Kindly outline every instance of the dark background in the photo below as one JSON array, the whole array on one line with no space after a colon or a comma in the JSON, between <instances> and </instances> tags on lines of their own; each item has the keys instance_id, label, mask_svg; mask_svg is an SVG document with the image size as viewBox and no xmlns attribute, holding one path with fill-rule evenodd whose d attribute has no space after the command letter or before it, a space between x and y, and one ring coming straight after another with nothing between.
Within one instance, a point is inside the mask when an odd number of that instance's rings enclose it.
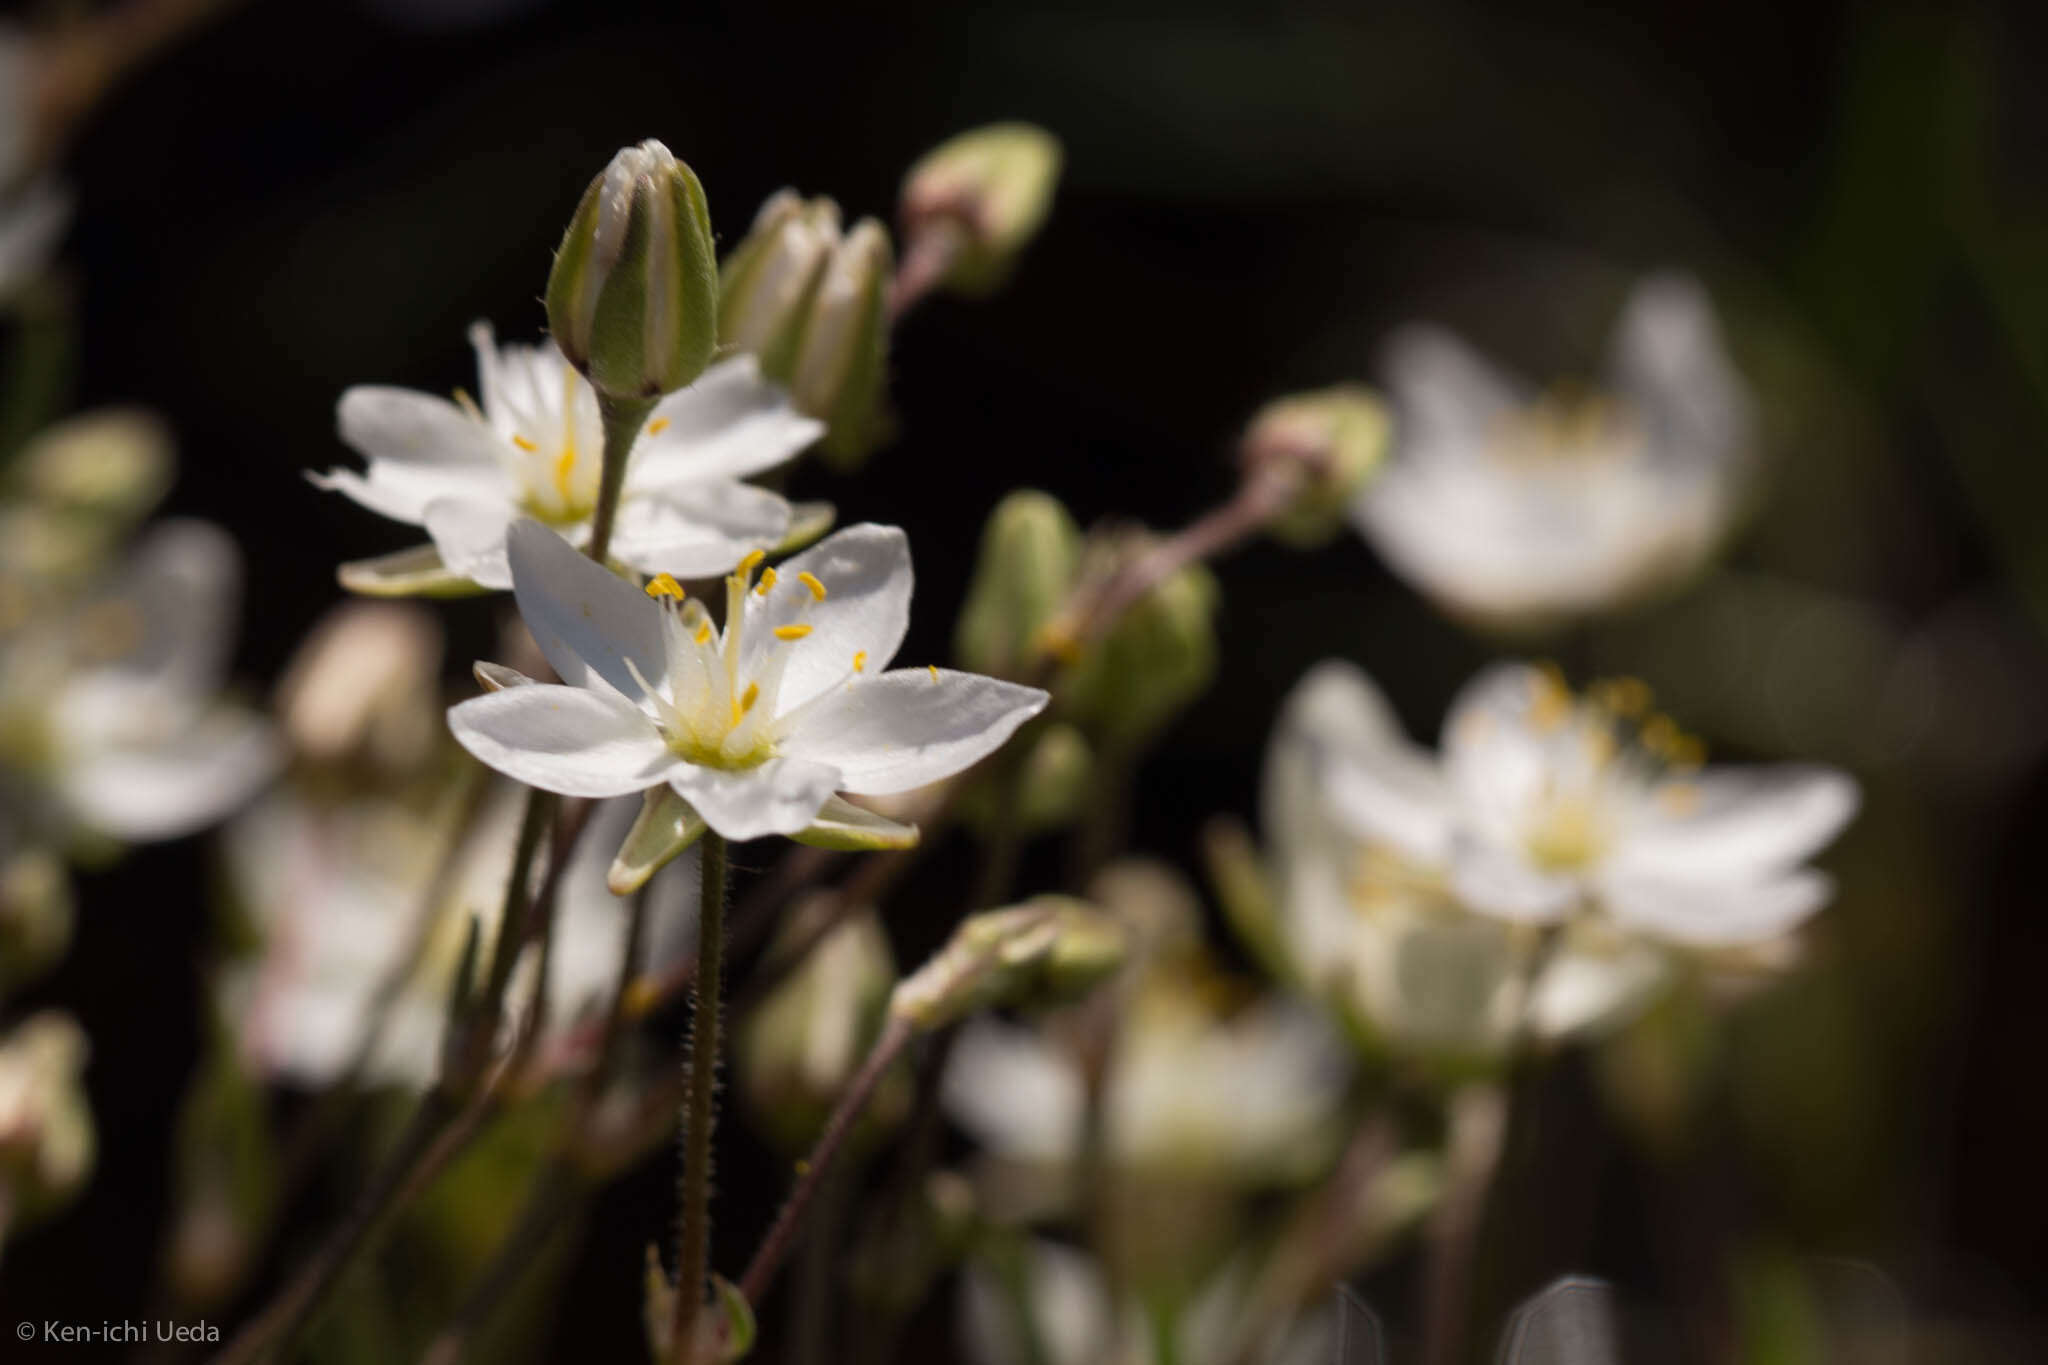
<instances>
[{"instance_id":1,"label":"dark background","mask_svg":"<svg viewBox=\"0 0 2048 1365\"><path fill-rule=\"evenodd\" d=\"M137 401L170 418L184 461L171 508L229 525L250 560L240 672L263 687L337 591L333 565L418 539L298 477L349 458L332 433L333 400L356 381L444 390L473 381L464 325L488 317L508 339L537 336L548 255L582 186L619 144L658 135L699 172L724 243L784 183L887 218L903 166L946 133L1002 116L1033 119L1065 139L1068 168L1053 218L1007 291L985 303L932 302L900 331L892 364L903 435L855 479L807 466L790 491L911 530L921 585L906 661L944 658L982 516L1012 486L1053 490L1085 521L1112 514L1173 527L1229 491L1232 435L1265 398L1371 373L1374 341L1405 317L1442 317L1538 378L1586 370L1629 277L1668 264L1700 273L1726 308L1736 351L1772 408L1773 496L1732 554L1738 573L1845 603L1905 641L1962 610L1973 629L1931 643L1944 683L1911 744L1862 744L1881 724L1819 659L1811 699L1761 729L1716 723L1747 703L1745 657L1692 630L1703 593L1584 640L1502 645L1443 623L1351 536L1310 555L1259 545L1222 563L1221 674L1142 775L1137 843L1193 868L1198 824L1216 811L1252 816L1256 765L1279 697L1317 657L1346 655L1375 672L1419 736L1432 734L1451 691L1486 656L1523 647L1633 670L1682 696L1707 657L1732 700L1689 715L1725 753L1795 752L1854 766L1870 786L1869 812L1833 859L1844 895L1824 919L1817 972L1736 1031L1713 1144L1683 1181L1653 1176L1567 1065L1544 1112L1554 1177L1522 1182L1531 1220L1499 1275L1508 1294L1571 1267L1606 1273L1647 1299L1664 1284L1644 1227L1676 1206L1771 1230L1801 1252L1874 1261L1921 1313L2024 1325L2048 1292L2043 881L2040 628L2048 605L2048 540L2040 532L2048 410L2048 109L2037 8L1844 6L1132 5L947 6L902 24L831 6L526 3L479 27L421 23L423 7L298 0L235 9L127 80L92 113L63 163L80 207L63 256L83 299L76 406ZM68 1217L9 1246L0 1316L95 1321L143 1312L168 1198L166 1135L197 1050L206 847L148 848L83 881L80 938L66 966L33 996L76 1008L95 1043L90 1085L103 1143L96 1182ZM602 1201L552 1331L554 1358L633 1348L640 1246L669 1225L669 1171L659 1162ZM783 1188L777 1160L736 1123L724 1129L719 1263L738 1264ZM940 855L893 927L907 958L941 934L972 855ZM486 647L490 606L449 607L452 677ZM1026 872L1049 884L1059 861L1040 852Z\"/></svg>"}]
</instances>

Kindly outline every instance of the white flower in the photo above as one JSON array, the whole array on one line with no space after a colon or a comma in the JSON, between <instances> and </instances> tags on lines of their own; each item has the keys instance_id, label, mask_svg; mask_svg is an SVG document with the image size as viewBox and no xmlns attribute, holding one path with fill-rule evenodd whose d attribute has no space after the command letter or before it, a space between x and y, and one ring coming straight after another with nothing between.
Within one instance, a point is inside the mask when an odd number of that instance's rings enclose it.
<instances>
[{"instance_id":1,"label":"white flower","mask_svg":"<svg viewBox=\"0 0 2048 1365\"><path fill-rule=\"evenodd\" d=\"M334 1080L363 1043L383 985L396 974L398 985L365 1068L369 1080L419 1087L435 1077L451 984L471 917L480 927L479 953L488 958L500 914L523 809L516 788L493 792L438 903L425 903L450 840L457 838L458 795L451 790L429 805L378 797L329 806L283 789L238 818L226 831L227 863L237 891L264 936L261 957L224 977L221 998L247 1058L264 1074L311 1086ZM628 918L627 903L604 889L604 868L639 803L619 800L594 812L561 879L548 970L549 1020L560 1028L605 999L615 986ZM672 865L652 883L643 966L669 960L695 933L694 867L685 860ZM531 986L515 976L515 1008L531 1008ZM529 951L523 970L532 971L537 956Z\"/></svg>"},{"instance_id":2,"label":"white flower","mask_svg":"<svg viewBox=\"0 0 2048 1365\"><path fill-rule=\"evenodd\" d=\"M1408 744L1360 675L1350 681L1364 724L1329 746L1321 774L1334 817L1354 836L1421 868L1440 869L1452 894L1473 910L1518 923L1556 923L1587 909L1621 931L1692 947L1715 948L1762 943L1783 936L1822 906L1832 893L1828 877L1803 864L1845 825L1859 804L1857 784L1840 772L1810 765L1699 768L1699 746L1663 717L1648 715L1648 689L1632 679L1597 685L1578 699L1551 673L1525 665L1498 665L1479 674L1456 700L1446 721L1440 760Z\"/></svg>"},{"instance_id":3,"label":"white flower","mask_svg":"<svg viewBox=\"0 0 2048 1365\"><path fill-rule=\"evenodd\" d=\"M1117 1169L1238 1184L1287 1183L1314 1171L1329 1151L1345 1065L1325 1027L1304 1011L1276 1003L1253 1006L1225 1020L1204 1005L1197 984L1169 972L1148 983L1117 1035L1105 1081L1105 1146ZM946 1110L989 1152L1027 1167L1071 1169L1079 1157L1086 1090L1080 1058L1049 1036L982 1016L961 1027L941 1089Z\"/></svg>"},{"instance_id":4,"label":"white flower","mask_svg":"<svg viewBox=\"0 0 2048 1365\"><path fill-rule=\"evenodd\" d=\"M1420 1050L1479 1056L1510 1045L1525 1020L1534 1035L1558 1039L1614 1020L1663 982L1664 954L1583 920L1568 927L1542 964L1535 963L1536 937L1528 928L1468 910L1450 889L1450 875L1422 826L1432 821L1440 784L1433 760L1410 747L1382 696L1364 675L1349 664L1326 663L1313 670L1289 696L1268 749L1261 805L1278 895L1277 945L1285 972L1368 1035ZM1352 767L1371 769L1390 796L1370 832L1361 833L1332 799L1329 787ZM1395 838L1379 832L1399 824Z\"/></svg>"},{"instance_id":5,"label":"white flower","mask_svg":"<svg viewBox=\"0 0 2048 1365\"><path fill-rule=\"evenodd\" d=\"M369 460L364 473L338 469L309 478L390 518L425 527L446 570L490 589L513 586L505 551L507 529L523 516L537 518L576 542L586 539L600 487L602 427L596 393L552 345L498 347L487 323L471 329L479 367L480 405L397 388L361 385L344 392L337 409L341 437ZM823 425L794 411L782 390L762 380L751 356L715 365L690 386L670 394L654 408L631 455L610 549L614 559L638 569L694 577L725 572L750 549L777 544L789 530L791 509L777 494L739 481L790 460L824 431Z\"/></svg>"},{"instance_id":6,"label":"white flower","mask_svg":"<svg viewBox=\"0 0 2048 1365\"><path fill-rule=\"evenodd\" d=\"M898 529L865 524L847 528L754 581L755 553L727 581L723 629L671 579L659 576L644 592L585 558L549 530L529 520L513 527L508 543L516 597L527 626L566 685L513 686L461 703L449 712L454 736L483 762L529 785L571 796L615 796L667 783L713 829L732 840L802 832L836 792L882 795L908 791L961 771L991 752L1049 700L1045 691L934 667L884 671L907 630L912 575L906 536Z\"/></svg>"},{"instance_id":7,"label":"white flower","mask_svg":"<svg viewBox=\"0 0 2048 1365\"><path fill-rule=\"evenodd\" d=\"M1634 290L1614 337L1607 394L1572 402L1556 396L1533 398L1454 337L1430 326L1405 329L1392 343L1385 382L1397 409L1396 454L1355 505L1356 523L1395 571L1448 610L1494 624L1540 623L1600 610L1666 585L1688 572L1713 548L1734 512L1748 461L1749 400L1722 348L1708 299L1694 282L1656 276Z\"/></svg>"},{"instance_id":8,"label":"white flower","mask_svg":"<svg viewBox=\"0 0 2048 1365\"><path fill-rule=\"evenodd\" d=\"M128 842L173 838L211 824L250 797L277 769L281 753L271 729L257 714L218 699L232 638L239 574L235 546L223 532L202 522L166 520L148 532L115 582L82 605L67 602L34 620L0 623L0 773L26 802L25 823L61 831L76 824Z\"/></svg>"}]
</instances>

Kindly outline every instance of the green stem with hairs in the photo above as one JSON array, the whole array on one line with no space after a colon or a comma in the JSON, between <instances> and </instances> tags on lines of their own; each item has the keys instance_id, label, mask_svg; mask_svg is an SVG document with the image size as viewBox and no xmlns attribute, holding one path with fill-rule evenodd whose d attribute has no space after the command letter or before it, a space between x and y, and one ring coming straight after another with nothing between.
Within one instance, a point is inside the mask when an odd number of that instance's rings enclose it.
<instances>
[{"instance_id":1,"label":"green stem with hairs","mask_svg":"<svg viewBox=\"0 0 2048 1365\"><path fill-rule=\"evenodd\" d=\"M720 1034L727 862L726 841L715 831L707 831L701 842L702 882L697 969L694 982L686 1109L683 1122L678 1265L669 1365L692 1365L699 1314L707 1283L712 1147Z\"/></svg>"}]
</instances>

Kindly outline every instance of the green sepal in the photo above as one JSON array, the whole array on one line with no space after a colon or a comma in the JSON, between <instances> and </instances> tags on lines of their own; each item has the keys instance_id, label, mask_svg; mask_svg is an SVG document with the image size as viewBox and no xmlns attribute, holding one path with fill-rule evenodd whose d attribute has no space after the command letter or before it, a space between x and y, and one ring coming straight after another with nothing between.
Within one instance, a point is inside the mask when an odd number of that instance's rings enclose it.
<instances>
[{"instance_id":1,"label":"green sepal","mask_svg":"<svg viewBox=\"0 0 2048 1365\"><path fill-rule=\"evenodd\" d=\"M640 889L655 873L698 840L706 832L706 822L671 788L664 785L649 789L643 797L643 805L607 873L607 888L615 895L628 895Z\"/></svg>"},{"instance_id":2,"label":"green sepal","mask_svg":"<svg viewBox=\"0 0 2048 1365\"><path fill-rule=\"evenodd\" d=\"M920 833L916 826L899 823L855 805L837 796L829 797L811 826L794 836L796 841L810 846L838 851L887 851L908 849L919 843Z\"/></svg>"},{"instance_id":3,"label":"green sepal","mask_svg":"<svg viewBox=\"0 0 2048 1365\"><path fill-rule=\"evenodd\" d=\"M343 589L365 596L388 598L412 597L459 598L482 595L490 590L446 568L435 546L428 544L368 559L344 563L337 569L337 578Z\"/></svg>"}]
</instances>

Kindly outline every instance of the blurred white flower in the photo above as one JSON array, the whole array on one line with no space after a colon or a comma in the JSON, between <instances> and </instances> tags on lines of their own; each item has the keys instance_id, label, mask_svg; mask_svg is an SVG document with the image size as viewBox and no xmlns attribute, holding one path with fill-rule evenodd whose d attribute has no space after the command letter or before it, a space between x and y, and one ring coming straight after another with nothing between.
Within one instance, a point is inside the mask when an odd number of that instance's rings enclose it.
<instances>
[{"instance_id":1,"label":"blurred white flower","mask_svg":"<svg viewBox=\"0 0 2048 1365\"><path fill-rule=\"evenodd\" d=\"M70 195L46 177L34 176L28 163L32 151L34 83L37 48L35 42L19 29L0 26L0 297L5 295L44 268L67 222L71 210Z\"/></svg>"},{"instance_id":2,"label":"blurred white flower","mask_svg":"<svg viewBox=\"0 0 2048 1365\"><path fill-rule=\"evenodd\" d=\"M253 1066L267 1075L314 1087L337 1078L369 1037L381 990L392 988L364 1065L369 1080L424 1087L435 1075L451 985L471 916L479 923L479 952L487 957L498 922L523 810L515 788L493 792L437 901L429 903L442 857L458 834L460 798L450 790L426 809L397 799L370 798L328 805L282 789L239 818L226 830L226 854L234 885L263 938L260 956L228 973L221 983L226 1017L237 1021L241 1047ZM596 809L561 879L548 970L548 1018L558 1028L606 998L616 982L628 917L627 902L609 893L603 882L611 851L638 810L637 801L618 801ZM695 931L694 866L679 859L653 881L642 962L666 961L687 946ZM532 1008L531 976L515 977L515 1008ZM537 954L529 951L521 972L535 970Z\"/></svg>"},{"instance_id":3,"label":"blurred white flower","mask_svg":"<svg viewBox=\"0 0 2048 1365\"><path fill-rule=\"evenodd\" d=\"M1324 1365L1332 1359L1334 1325L1328 1312L1316 1310L1276 1332L1267 1349L1250 1356L1240 1354L1244 1283L1232 1269L1211 1276L1184 1308L1165 1324L1130 1302L1119 1320L1102 1266L1081 1251L1050 1241L1034 1239L1019 1244L1000 1269L986 1258L970 1262L961 1281L960 1332L964 1358L975 1365L1141 1365L1166 1358L1192 1365L1227 1365L1240 1359L1256 1359L1268 1365ZM1157 1340L1162 1329L1173 1333L1171 1344Z\"/></svg>"},{"instance_id":4,"label":"blurred white flower","mask_svg":"<svg viewBox=\"0 0 2048 1365\"><path fill-rule=\"evenodd\" d=\"M1254 1003L1227 1015L1219 1009L1213 980L1175 970L1158 970L1141 985L1118 1028L1104 1078L1104 1137L1109 1161L1119 1170L1238 1186L1290 1183L1314 1171L1330 1152L1342 1091L1345 1063L1325 1027L1307 1013L1276 1002ZM984 1147L999 1158L1037 1169L1070 1169L1078 1161L1087 1093L1081 1057L1054 1036L982 1016L961 1027L941 1091L948 1113Z\"/></svg>"},{"instance_id":5,"label":"blurred white flower","mask_svg":"<svg viewBox=\"0 0 2048 1365\"><path fill-rule=\"evenodd\" d=\"M1613 340L1607 393L1575 399L1555 394L1534 398L1453 336L1435 327L1410 326L1392 340L1384 379L1397 411L1395 457L1355 504L1355 522L1395 571L1448 611L1495 625L1540 624L1604 609L1668 585L1694 568L1715 546L1735 512L1749 456L1750 399L1728 359L1705 291L1688 279L1659 275L1640 284L1629 299Z\"/></svg>"},{"instance_id":6,"label":"blurred white flower","mask_svg":"<svg viewBox=\"0 0 2048 1365\"><path fill-rule=\"evenodd\" d=\"M1600 683L1576 698L1552 672L1524 665L1496 665L1478 675L1454 702L1446 721L1440 759L1408 743L1362 675L1342 671L1317 675L1311 684L1352 693L1352 731L1326 730L1320 777L1335 820L1352 835L1410 865L1438 871L1461 905L1514 923L1556 923L1585 910L1624 933L1707 949L1764 943L1786 934L1823 905L1833 889L1826 875L1803 864L1839 832L1859 805L1856 782L1837 770L1805 765L1700 768L1700 744L1649 710L1649 690L1634 679Z\"/></svg>"},{"instance_id":7,"label":"blurred white flower","mask_svg":"<svg viewBox=\"0 0 2048 1365\"><path fill-rule=\"evenodd\" d=\"M512 523L533 516L578 543L586 539L601 480L603 433L596 393L552 344L498 346L487 323L471 329L479 367L480 405L458 393L458 402L395 387L357 386L344 393L336 409L341 437L368 459L364 473L341 469L307 476L319 487L340 492L386 517L425 527L445 569L490 589L512 587L505 540ZM633 449L610 546L614 559L643 571L698 577L725 572L751 549L778 544L790 528L791 508L779 495L739 481L788 461L823 433L823 425L795 411L783 390L761 379L754 359L742 356L714 366L688 387L670 394L655 407Z\"/></svg>"},{"instance_id":8,"label":"blurred white flower","mask_svg":"<svg viewBox=\"0 0 2048 1365\"><path fill-rule=\"evenodd\" d=\"M45 1010L24 1020L0 1040L0 1179L11 1201L10 1221L25 1221L47 1212L71 1198L90 1175L96 1152L96 1133L82 1078L89 1051L86 1037L71 1015Z\"/></svg>"},{"instance_id":9,"label":"blurred white flower","mask_svg":"<svg viewBox=\"0 0 2048 1365\"><path fill-rule=\"evenodd\" d=\"M1390 708L1364 674L1348 664L1326 663L1313 670L1290 695L1268 748L1261 805L1278 893L1277 946L1289 975L1373 1036L1420 1050L1482 1055L1507 1047L1524 1021L1537 1036L1556 1038L1599 1026L1641 1000L1666 976L1663 954L1587 920L1569 925L1542 965L1535 962L1536 936L1524 928L1465 908L1451 890L1449 870L1404 829L1400 838L1359 831L1332 800L1329 789L1343 769L1364 766L1422 810L1435 800L1439 784L1432 759L1408 745ZM1410 815L1410 803L1397 798L1385 804L1388 819Z\"/></svg>"},{"instance_id":10,"label":"blurred white flower","mask_svg":"<svg viewBox=\"0 0 2048 1365\"><path fill-rule=\"evenodd\" d=\"M236 548L224 532L203 522L175 520L158 524L144 536L118 577L84 601L32 607L33 589L11 580L0 586L0 596L20 592L24 619L0 620L0 780L18 804L17 817L26 827L59 835L80 826L127 842L174 838L213 823L247 799L276 771L281 755L273 731L259 715L219 697L232 640L239 576ZM0 601L0 618L13 614Z\"/></svg>"},{"instance_id":11,"label":"blurred white flower","mask_svg":"<svg viewBox=\"0 0 2048 1365\"><path fill-rule=\"evenodd\" d=\"M571 796L617 796L667 784L713 829L731 839L801 833L837 791L881 795L909 791L961 771L997 748L1049 700L1045 691L935 667L884 671L906 631L913 578L903 531L869 524L849 527L754 580L755 553L727 581L723 629L669 577L658 577L643 591L579 554L545 527L527 520L510 531L511 566L521 617L566 685L514 685L462 703L449 712L454 737L487 765L530 785Z\"/></svg>"}]
</instances>

